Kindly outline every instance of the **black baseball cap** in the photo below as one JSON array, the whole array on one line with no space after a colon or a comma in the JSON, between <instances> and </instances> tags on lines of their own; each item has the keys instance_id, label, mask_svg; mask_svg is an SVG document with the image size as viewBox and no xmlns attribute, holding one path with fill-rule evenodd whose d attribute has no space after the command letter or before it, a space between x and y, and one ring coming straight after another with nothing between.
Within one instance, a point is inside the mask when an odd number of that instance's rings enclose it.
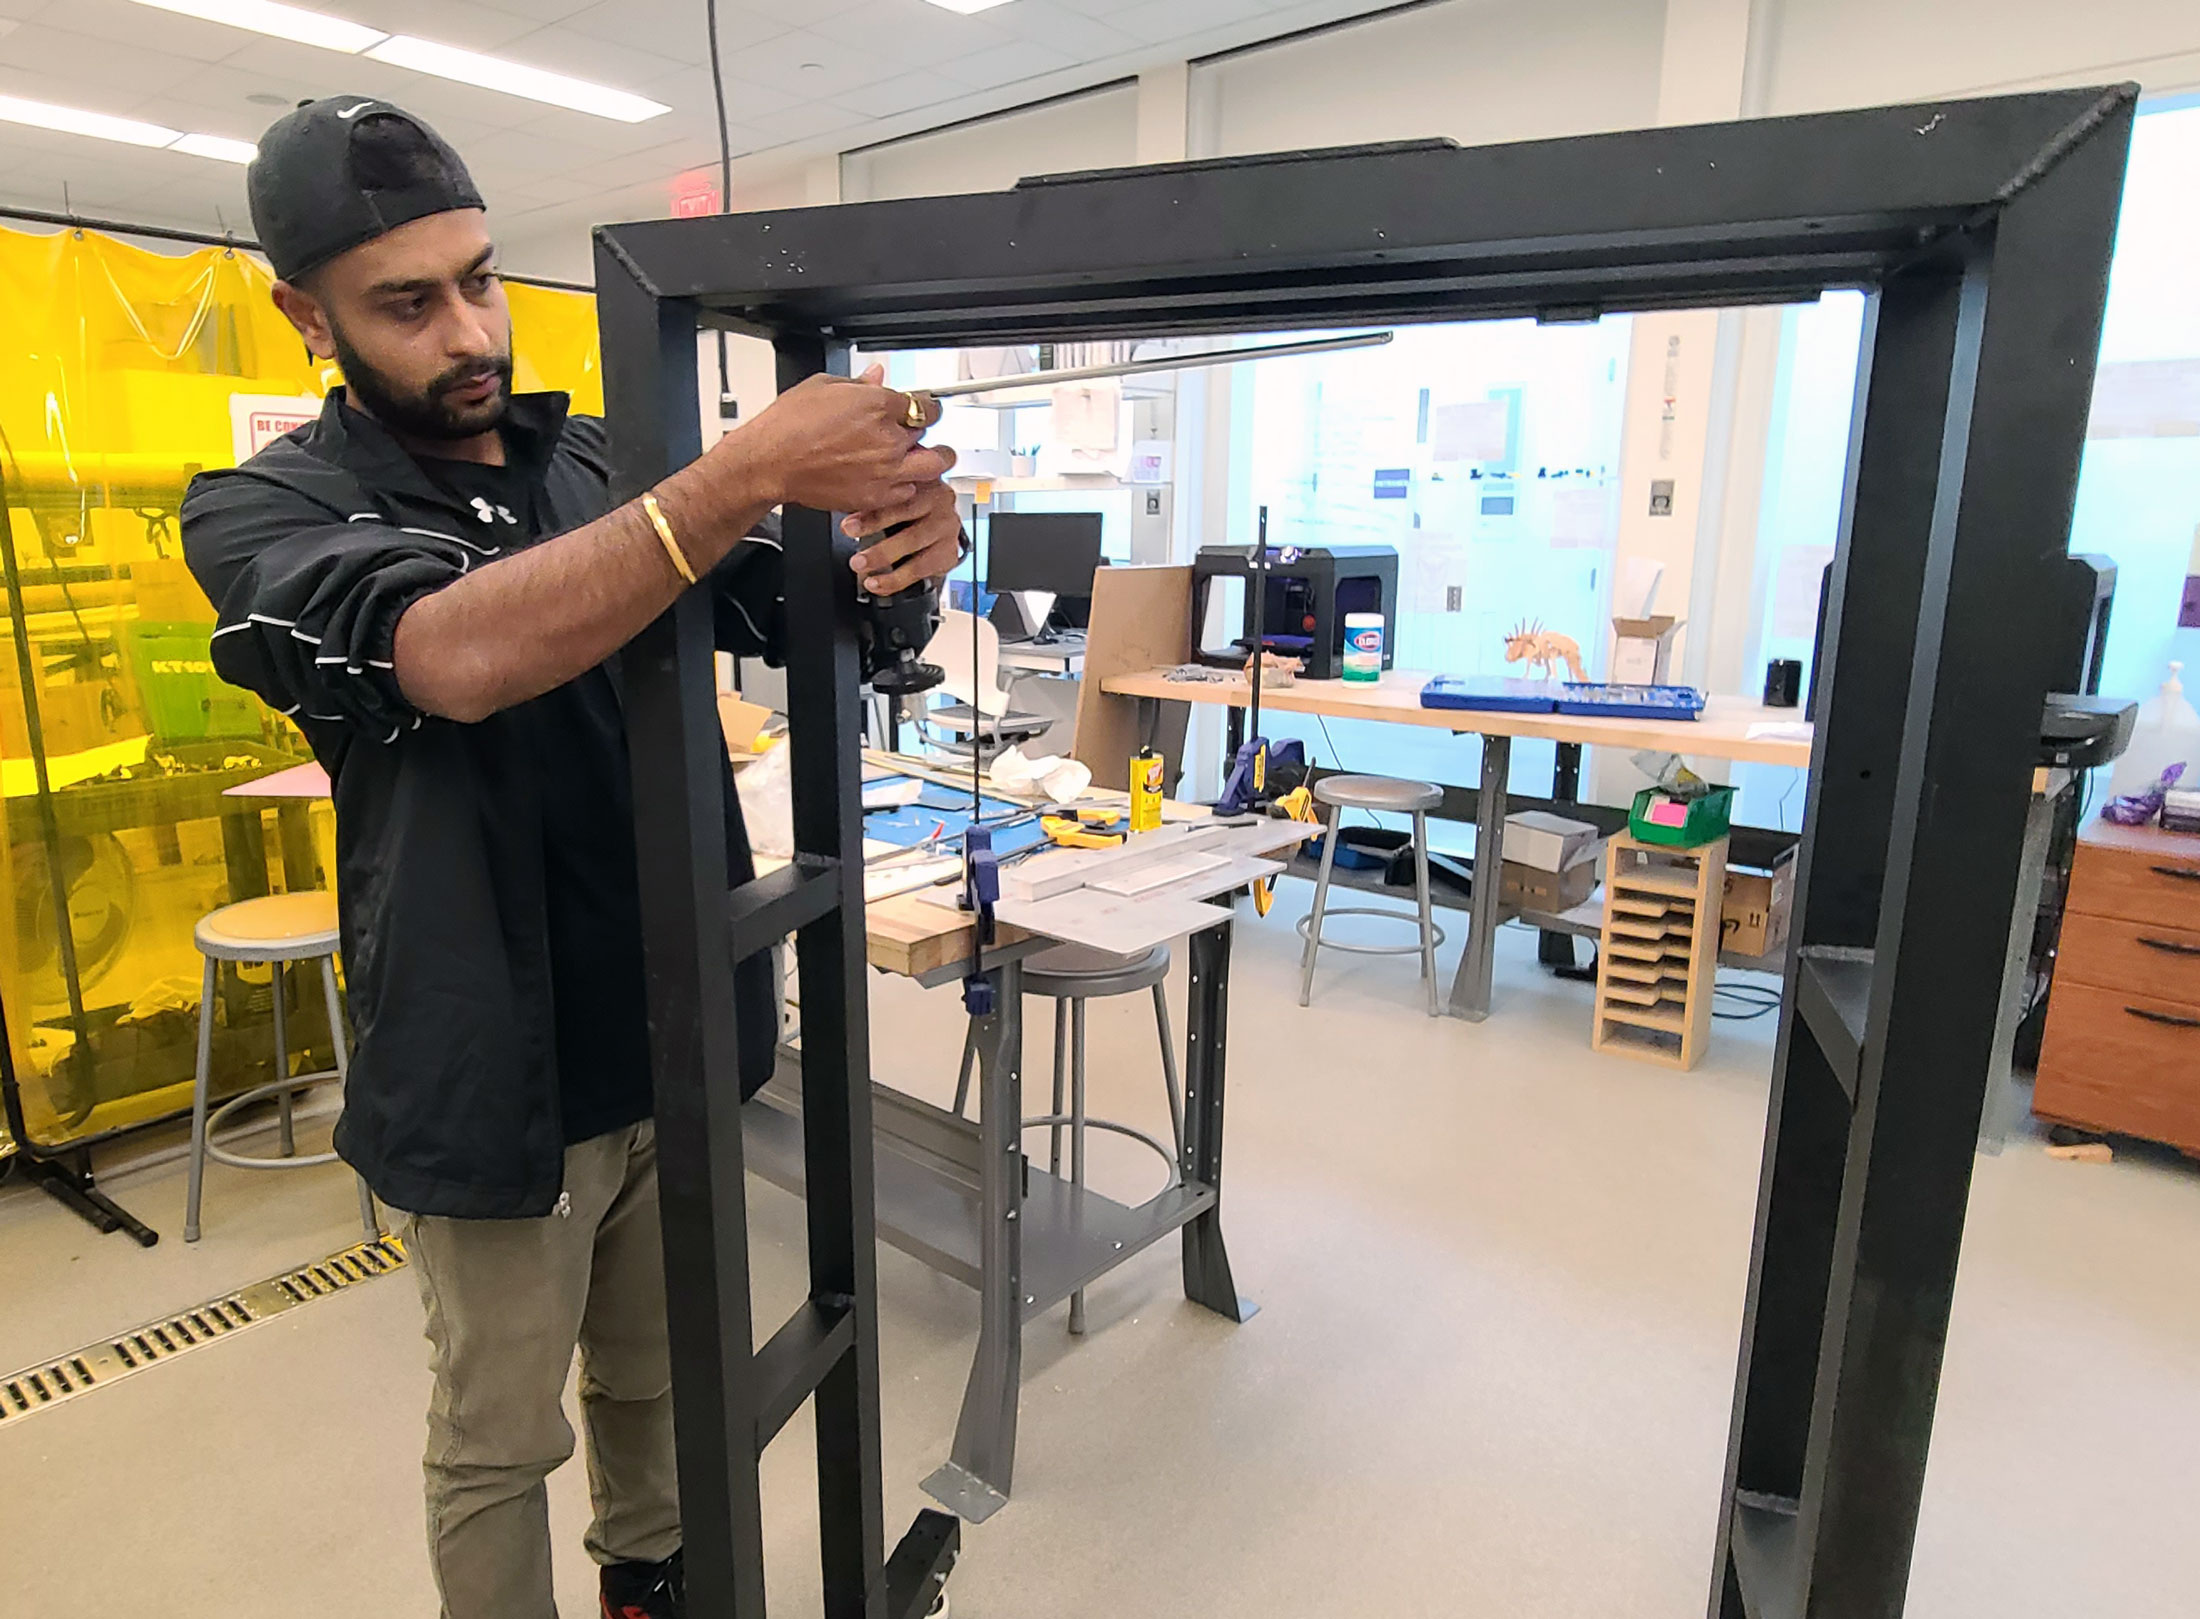
<instances>
[{"instance_id":1,"label":"black baseball cap","mask_svg":"<svg viewBox=\"0 0 2200 1619\"><path fill-rule=\"evenodd\" d=\"M415 220L439 213L485 206L460 157L424 121L372 96L336 96L308 102L282 117L263 134L246 176L249 204L256 235L278 278L293 281L350 249Z\"/></svg>"}]
</instances>

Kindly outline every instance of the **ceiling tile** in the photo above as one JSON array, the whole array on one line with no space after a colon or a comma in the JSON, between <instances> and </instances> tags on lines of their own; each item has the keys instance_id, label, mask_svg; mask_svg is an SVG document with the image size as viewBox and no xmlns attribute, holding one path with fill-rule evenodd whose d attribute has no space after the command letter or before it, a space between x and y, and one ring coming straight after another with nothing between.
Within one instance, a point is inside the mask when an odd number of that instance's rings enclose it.
<instances>
[{"instance_id":1,"label":"ceiling tile","mask_svg":"<svg viewBox=\"0 0 2200 1619\"><path fill-rule=\"evenodd\" d=\"M777 89L803 100L841 96L852 89L895 75L897 64L878 58L860 45L848 44L808 30L794 30L760 42L725 51L726 72L743 80Z\"/></svg>"},{"instance_id":2,"label":"ceiling tile","mask_svg":"<svg viewBox=\"0 0 2200 1619\"><path fill-rule=\"evenodd\" d=\"M1053 0L1016 0L982 14L994 27L1017 38L1033 41L1067 53L1081 62L1095 62L1141 48L1143 41Z\"/></svg>"},{"instance_id":3,"label":"ceiling tile","mask_svg":"<svg viewBox=\"0 0 2200 1619\"><path fill-rule=\"evenodd\" d=\"M754 19L756 26L809 27L822 20L839 15L865 4L868 0L721 0L720 15L722 39L729 43L740 37L738 30L740 19Z\"/></svg>"},{"instance_id":4,"label":"ceiling tile","mask_svg":"<svg viewBox=\"0 0 2200 1619\"><path fill-rule=\"evenodd\" d=\"M338 0L325 8L339 16L393 34L413 35L475 51L495 52L543 26L550 19L525 15L468 0Z\"/></svg>"},{"instance_id":5,"label":"ceiling tile","mask_svg":"<svg viewBox=\"0 0 2200 1619\"><path fill-rule=\"evenodd\" d=\"M49 102L61 102L90 110L109 111L125 105L132 96L168 88L190 76L200 65L179 56L123 44L103 43L91 48L83 37L35 22L25 24L0 41L0 78L9 94ZM87 58L87 49L96 49L96 69Z\"/></svg>"},{"instance_id":6,"label":"ceiling tile","mask_svg":"<svg viewBox=\"0 0 2200 1619\"><path fill-rule=\"evenodd\" d=\"M39 21L85 39L107 41L158 52L190 61L217 63L234 53L248 36L238 30L120 0L82 0L65 8L51 8ZM4 56L9 46L0 42L0 56Z\"/></svg>"},{"instance_id":7,"label":"ceiling tile","mask_svg":"<svg viewBox=\"0 0 2200 1619\"><path fill-rule=\"evenodd\" d=\"M631 45L678 62L698 64L707 63L706 13L701 0L602 0L563 22L560 27L594 38ZM738 43L753 43L788 30L789 23L736 17L728 6L720 6L720 36L723 48Z\"/></svg>"},{"instance_id":8,"label":"ceiling tile","mask_svg":"<svg viewBox=\"0 0 2200 1619\"><path fill-rule=\"evenodd\" d=\"M1007 42L1012 36L991 25L984 16L962 16L910 0L867 0L861 7L815 23L810 30L822 37L867 50L884 63L886 73L895 75L947 60L954 56Z\"/></svg>"},{"instance_id":9,"label":"ceiling tile","mask_svg":"<svg viewBox=\"0 0 2200 1619\"><path fill-rule=\"evenodd\" d=\"M865 87L836 103L856 118L885 118L954 101L966 93L966 87L935 70L901 75Z\"/></svg>"},{"instance_id":10,"label":"ceiling tile","mask_svg":"<svg viewBox=\"0 0 2200 1619\"><path fill-rule=\"evenodd\" d=\"M729 116L733 121L756 125L765 124L774 116L805 104L806 98L744 78L728 75L724 86ZM708 68L688 68L668 79L652 84L650 94L675 105L675 118L708 125L712 120L713 86Z\"/></svg>"},{"instance_id":11,"label":"ceiling tile","mask_svg":"<svg viewBox=\"0 0 2200 1619\"><path fill-rule=\"evenodd\" d=\"M594 37L561 24L532 31L498 53L511 60L620 89L644 91L650 83L675 74L695 58L664 55L629 44Z\"/></svg>"},{"instance_id":12,"label":"ceiling tile","mask_svg":"<svg viewBox=\"0 0 2200 1619\"><path fill-rule=\"evenodd\" d=\"M538 27L563 20L588 9L600 0L481 0L491 8L507 12L523 19Z\"/></svg>"},{"instance_id":13,"label":"ceiling tile","mask_svg":"<svg viewBox=\"0 0 2200 1619\"><path fill-rule=\"evenodd\" d=\"M940 70L962 85L978 89L990 89L1077 66L1076 59L1051 47L1029 41L1014 40L942 62Z\"/></svg>"},{"instance_id":14,"label":"ceiling tile","mask_svg":"<svg viewBox=\"0 0 2200 1619\"><path fill-rule=\"evenodd\" d=\"M1197 0L1197 4L1187 4L1185 0L1145 0L1106 14L1106 24L1148 44L1160 44L1262 16L1274 9L1268 0Z\"/></svg>"}]
</instances>

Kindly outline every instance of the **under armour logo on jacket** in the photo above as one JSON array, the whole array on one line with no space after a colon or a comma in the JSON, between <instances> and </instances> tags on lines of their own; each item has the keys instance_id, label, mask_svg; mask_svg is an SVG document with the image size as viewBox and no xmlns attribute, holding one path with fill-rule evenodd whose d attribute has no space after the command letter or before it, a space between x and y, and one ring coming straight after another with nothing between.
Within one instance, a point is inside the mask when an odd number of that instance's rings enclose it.
<instances>
[{"instance_id":1,"label":"under armour logo on jacket","mask_svg":"<svg viewBox=\"0 0 2200 1619\"><path fill-rule=\"evenodd\" d=\"M493 505L482 497L476 496L469 500L479 521L486 524L498 519L508 525L517 526L517 519L506 507L500 504Z\"/></svg>"}]
</instances>

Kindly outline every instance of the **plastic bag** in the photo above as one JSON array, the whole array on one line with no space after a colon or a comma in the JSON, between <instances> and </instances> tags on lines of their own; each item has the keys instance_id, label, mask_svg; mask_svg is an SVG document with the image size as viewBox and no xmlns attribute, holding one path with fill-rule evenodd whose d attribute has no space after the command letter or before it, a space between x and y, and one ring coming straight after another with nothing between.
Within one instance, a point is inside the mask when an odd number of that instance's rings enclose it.
<instances>
[{"instance_id":1,"label":"plastic bag","mask_svg":"<svg viewBox=\"0 0 2200 1619\"><path fill-rule=\"evenodd\" d=\"M769 749L735 775L738 796L752 851L757 854L788 858L794 856L789 747L781 745Z\"/></svg>"}]
</instances>

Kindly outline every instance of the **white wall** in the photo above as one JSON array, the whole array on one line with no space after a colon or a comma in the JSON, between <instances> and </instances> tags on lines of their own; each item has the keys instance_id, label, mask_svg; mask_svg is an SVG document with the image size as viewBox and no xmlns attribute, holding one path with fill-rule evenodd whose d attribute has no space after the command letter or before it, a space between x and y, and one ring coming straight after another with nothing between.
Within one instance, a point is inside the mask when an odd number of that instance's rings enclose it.
<instances>
[{"instance_id":1,"label":"white wall","mask_svg":"<svg viewBox=\"0 0 2200 1619\"><path fill-rule=\"evenodd\" d=\"M1225 155L1438 136L1479 144L1630 128L1656 121L1665 0L1452 0L1197 65L1192 74L1194 156Z\"/></svg>"},{"instance_id":2,"label":"white wall","mask_svg":"<svg viewBox=\"0 0 2200 1619\"><path fill-rule=\"evenodd\" d=\"M843 155L841 162L841 200L858 201L1007 189L1026 176L1126 165L1138 160L1139 97L1135 83L1127 83Z\"/></svg>"},{"instance_id":3,"label":"white wall","mask_svg":"<svg viewBox=\"0 0 2200 1619\"><path fill-rule=\"evenodd\" d=\"M2136 79L2152 93L2200 88L2200 7L2191 0L1843 0L1782 0L1770 22L1770 111L1786 113L2033 88Z\"/></svg>"}]
</instances>

